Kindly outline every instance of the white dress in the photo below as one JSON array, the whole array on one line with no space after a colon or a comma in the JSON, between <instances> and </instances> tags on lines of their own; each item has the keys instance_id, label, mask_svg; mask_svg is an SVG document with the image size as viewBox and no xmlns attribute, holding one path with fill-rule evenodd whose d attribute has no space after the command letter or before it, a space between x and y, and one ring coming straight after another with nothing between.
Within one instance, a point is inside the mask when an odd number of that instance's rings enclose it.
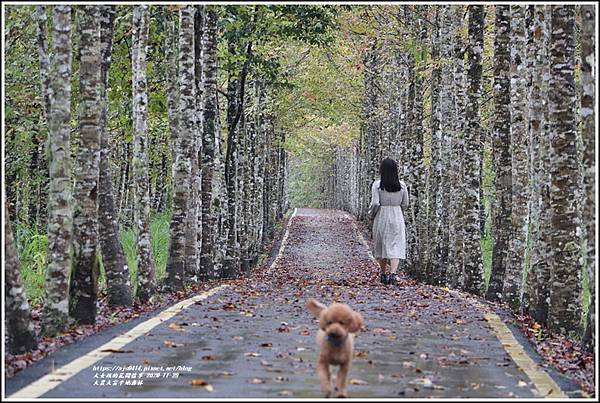
<instances>
[{"instance_id":1,"label":"white dress","mask_svg":"<svg viewBox=\"0 0 600 403\"><path fill-rule=\"evenodd\" d=\"M389 192L379 189L380 184L380 180L375 180L372 185L372 193L371 206L381 205L373 223L373 254L375 258L380 259L384 258L389 259L393 258L406 259L406 232L405 221L403 211L408 205L408 194L406 186L404 182L400 181L401 186L401 190L396 192Z\"/></svg>"}]
</instances>

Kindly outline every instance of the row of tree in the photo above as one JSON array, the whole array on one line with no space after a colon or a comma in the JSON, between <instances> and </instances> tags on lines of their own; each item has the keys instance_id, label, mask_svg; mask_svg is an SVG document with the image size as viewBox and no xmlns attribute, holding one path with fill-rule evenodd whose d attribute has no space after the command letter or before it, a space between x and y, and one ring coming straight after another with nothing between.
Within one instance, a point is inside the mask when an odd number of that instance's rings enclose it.
<instances>
[{"instance_id":1,"label":"row of tree","mask_svg":"<svg viewBox=\"0 0 600 403\"><path fill-rule=\"evenodd\" d=\"M378 163L388 155L398 160L410 194L410 206L405 212L409 242L406 271L415 278L429 283L452 286L526 311L555 334L581 331L582 273L587 270L590 298L585 339L591 347L594 339L595 192L594 123L594 7L565 5L427 6L376 7L367 17L379 28L369 37L364 55L363 124L360 137L351 147L339 147L332 160L324 187L331 207L346 209L364 220L370 201L369 185L378 175ZM486 201L489 197L489 220L493 241L491 272L487 291L483 268L482 239L485 235Z\"/></svg>"},{"instance_id":2,"label":"row of tree","mask_svg":"<svg viewBox=\"0 0 600 403\"><path fill-rule=\"evenodd\" d=\"M31 149L38 150L45 140L49 154L37 153L34 167L25 171L13 168L7 182L6 217L23 224L47 228L48 247L41 334L51 336L62 332L71 322L94 323L97 309L99 265L104 269L108 304L129 307L135 300L146 304L160 289L177 290L194 281L237 277L258 261L259 254L273 236L275 225L287 209L288 166L283 134L272 108L274 90L285 84L287 72L281 70L277 46L290 39L319 46L326 42L334 13L326 7L238 6L58 6L38 6L36 10L39 74L48 136L32 135ZM9 348L13 353L33 349L36 339L20 274L18 257L8 219L4 228L7 241L6 314ZM157 280L150 228L151 216L162 209L170 213L170 244L164 285ZM135 228L136 274L133 279L119 237L123 226ZM25 193L18 185L32 178L41 186ZM18 94L11 93L11 107L19 104ZM17 127L23 117L7 123ZM48 13L52 19L50 34L47 28ZM70 130L73 118L78 122L76 130ZM79 84L75 91L70 90L72 80ZM72 35L73 20L77 27Z\"/></svg>"}]
</instances>

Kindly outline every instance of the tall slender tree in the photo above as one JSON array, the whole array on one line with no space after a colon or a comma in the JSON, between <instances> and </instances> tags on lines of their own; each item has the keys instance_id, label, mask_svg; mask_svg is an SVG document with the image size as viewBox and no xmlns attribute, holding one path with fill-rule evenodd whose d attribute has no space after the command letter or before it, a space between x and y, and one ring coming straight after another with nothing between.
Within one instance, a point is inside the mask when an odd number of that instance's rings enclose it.
<instances>
[{"instance_id":1,"label":"tall slender tree","mask_svg":"<svg viewBox=\"0 0 600 403\"><path fill-rule=\"evenodd\" d=\"M179 82L180 94L180 127L173 183L173 204L170 228L171 236L169 247L169 256L167 266L168 284L177 289L183 288L185 276L185 264L186 224L188 204L190 192L191 157L196 128L195 119L196 102L195 97L194 64L194 6L186 6L179 9L179 66L180 78Z\"/></svg>"},{"instance_id":2,"label":"tall slender tree","mask_svg":"<svg viewBox=\"0 0 600 403\"><path fill-rule=\"evenodd\" d=\"M510 23L511 19L510 6L506 5L495 5L494 67L494 81L493 86L494 105L493 128L493 165L495 173L495 199L493 207L493 240L492 265L486 298L493 301L501 301L505 270L509 263L508 259L511 224L512 188L511 137L510 129L511 119L510 104L511 100L509 71L510 67Z\"/></svg>"},{"instance_id":3,"label":"tall slender tree","mask_svg":"<svg viewBox=\"0 0 600 403\"><path fill-rule=\"evenodd\" d=\"M464 290L480 296L484 290L483 269L481 251L481 235L479 221L479 188L481 184L479 178L481 137L480 133L482 129L480 111L483 40L484 16L484 7L480 5L468 5L468 35L467 56L468 60L467 81L467 101L465 109L466 125L465 131L464 168L465 191L464 196L464 261L465 279Z\"/></svg>"},{"instance_id":4,"label":"tall slender tree","mask_svg":"<svg viewBox=\"0 0 600 403\"><path fill-rule=\"evenodd\" d=\"M548 27L547 14L548 6L538 5L529 5L527 9L529 28L528 46L529 76L530 87L528 96L529 122L529 163L530 186L529 207L530 221L529 262L523 297L523 308L539 322L545 323L547 301L547 289L549 281L549 261L547 240L549 235L548 224L548 193L547 189L548 177L548 166L550 159L548 153L548 67L547 60L548 38Z\"/></svg>"},{"instance_id":5,"label":"tall slender tree","mask_svg":"<svg viewBox=\"0 0 600 403\"><path fill-rule=\"evenodd\" d=\"M550 167L551 183L549 200L550 204L552 236L550 243L552 249L550 293L550 306L548 324L550 331L564 334L576 331L580 326L580 299L582 262L578 230L581 231L581 219L579 215L577 198L579 178L579 171L576 147L577 134L576 121L575 56L575 5L552 5L552 25L550 45L550 100L549 105L551 132L550 137L550 154L552 161Z\"/></svg>"},{"instance_id":6,"label":"tall slender tree","mask_svg":"<svg viewBox=\"0 0 600 403\"><path fill-rule=\"evenodd\" d=\"M464 232L463 197L464 191L463 170L464 135L465 121L464 109L466 96L465 91L464 57L465 51L464 36L461 29L464 13L464 6L453 6L453 41L454 47L452 51L453 100L452 131L451 152L449 171L449 183L448 190L450 194L448 210L448 219L449 225L448 230L449 244L447 276L449 285L453 287L461 287L464 282Z\"/></svg>"},{"instance_id":7,"label":"tall slender tree","mask_svg":"<svg viewBox=\"0 0 600 403\"><path fill-rule=\"evenodd\" d=\"M596 190L595 181L596 160L595 155L595 118L594 114L595 98L594 56L595 46L595 9L593 5L582 5L580 9L581 19L581 94L582 135L584 144L584 156L583 163L584 169L585 205L583 209L583 220L586 224L586 244L585 265L587 270L590 295L589 305L583 341L589 351L594 351L595 343L595 272L596 250L595 246L596 238L595 226L596 218L594 210Z\"/></svg>"},{"instance_id":8,"label":"tall slender tree","mask_svg":"<svg viewBox=\"0 0 600 403\"><path fill-rule=\"evenodd\" d=\"M97 202L99 171L100 134L101 96L100 90L101 78L100 11L98 6L77 6L77 29L79 37L79 138L77 151L75 175L75 202L73 214L73 264L70 283L70 314L78 323L91 324L95 322L98 279L98 231Z\"/></svg>"},{"instance_id":9,"label":"tall slender tree","mask_svg":"<svg viewBox=\"0 0 600 403\"><path fill-rule=\"evenodd\" d=\"M156 287L155 270L151 245L150 222L150 200L148 170L147 103L148 105L146 70L146 60L149 24L149 10L147 4L133 7L133 35L132 66L133 84L132 88L133 96L133 123L134 137L133 152L134 156L132 162L135 181L135 211L134 218L136 229L137 270L137 285L136 296L142 302L147 302L154 295Z\"/></svg>"},{"instance_id":10,"label":"tall slender tree","mask_svg":"<svg viewBox=\"0 0 600 403\"><path fill-rule=\"evenodd\" d=\"M112 56L112 43L114 32L114 23L116 15L115 5L100 6L101 44L101 76L100 91L101 95L100 136L100 150L98 200L98 226L103 266L106 276L107 296L109 305L118 306L130 306L133 302L129 269L119 237L119 225L113 190L112 176L110 168L110 154L108 128L108 79Z\"/></svg>"},{"instance_id":11,"label":"tall slender tree","mask_svg":"<svg viewBox=\"0 0 600 403\"><path fill-rule=\"evenodd\" d=\"M214 276L215 254L214 250L216 238L218 206L215 206L215 201L219 198L213 198L214 180L219 175L215 173L215 149L219 145L215 143L219 140L219 117L217 105L217 25L218 15L213 6L207 6L205 25L202 38L202 56L204 67L202 106L203 119L202 136L202 179L201 183L202 211L202 237L200 267L200 276L206 279Z\"/></svg>"},{"instance_id":12,"label":"tall slender tree","mask_svg":"<svg viewBox=\"0 0 600 403\"><path fill-rule=\"evenodd\" d=\"M529 177L527 165L528 161L527 96L527 67L526 48L527 38L525 22L525 7L520 5L510 5L511 17L510 37L511 55L510 71L511 77L510 117L511 151L511 179L512 183L511 200L511 230L508 248L508 263L504 274L503 295L503 300L510 305L512 309L517 310L520 305L521 280L525 269L525 259L528 228L528 181Z\"/></svg>"},{"instance_id":13,"label":"tall slender tree","mask_svg":"<svg viewBox=\"0 0 600 403\"><path fill-rule=\"evenodd\" d=\"M70 6L58 5L53 7L53 53L51 62L50 79L51 101L49 119L49 138L48 143L50 184L48 196L48 244L42 329L43 335L52 336L65 329L68 323L68 278L71 265L72 217L71 201L72 197L70 150L71 88L71 10Z\"/></svg>"}]
</instances>

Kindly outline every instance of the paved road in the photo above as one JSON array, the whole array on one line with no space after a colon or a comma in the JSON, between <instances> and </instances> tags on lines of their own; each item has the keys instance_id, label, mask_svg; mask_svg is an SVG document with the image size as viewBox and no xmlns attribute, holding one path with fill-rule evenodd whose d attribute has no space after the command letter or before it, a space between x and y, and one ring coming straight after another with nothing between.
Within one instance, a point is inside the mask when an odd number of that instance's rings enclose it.
<instances>
[{"instance_id":1,"label":"paved road","mask_svg":"<svg viewBox=\"0 0 600 403\"><path fill-rule=\"evenodd\" d=\"M63 382L57 372L54 387L41 397L282 397L321 397L315 369L317 351L314 340L318 325L303 306L307 298L314 297L327 304L336 301L346 302L364 315L366 326L356 339L356 354L349 377L352 381L348 388L350 397L528 397L540 396L534 384L508 355L484 318L484 312L468 298L439 288L413 284L407 278L397 287L379 285L376 267L369 258L368 249L359 240L353 220L340 211L300 209L292 220L286 246L274 269L262 268L249 278L226 282L229 286L204 300L197 302L121 348L119 353L112 353ZM53 354L7 382L7 394L42 376L52 365L57 368L130 328L141 320L90 338ZM140 372L145 372L142 385L138 385ZM117 378L106 378L107 373L116 374ZM158 377L148 378L148 372Z\"/></svg>"}]
</instances>

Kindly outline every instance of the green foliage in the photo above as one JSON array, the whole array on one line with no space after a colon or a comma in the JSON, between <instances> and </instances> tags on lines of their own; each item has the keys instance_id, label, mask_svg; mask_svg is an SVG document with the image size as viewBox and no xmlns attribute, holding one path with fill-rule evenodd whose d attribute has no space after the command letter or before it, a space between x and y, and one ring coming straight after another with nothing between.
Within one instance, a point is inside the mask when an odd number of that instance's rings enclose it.
<instances>
[{"instance_id":1,"label":"green foliage","mask_svg":"<svg viewBox=\"0 0 600 403\"><path fill-rule=\"evenodd\" d=\"M47 249L47 234L38 232L35 228L31 229L23 225L17 225L15 229L15 240L20 261L22 279L25 287L26 295L32 300L37 302L43 297Z\"/></svg>"},{"instance_id":2,"label":"green foliage","mask_svg":"<svg viewBox=\"0 0 600 403\"><path fill-rule=\"evenodd\" d=\"M20 260L22 278L28 298L34 303L39 303L43 300L47 249L47 235L19 224L15 229L15 240ZM170 212L163 212L154 217L151 224L152 250L158 280L165 276L168 256ZM135 244L135 235L132 228L121 232L120 236L122 244L130 270L131 284L136 284L136 272L137 268ZM104 269L100 261L99 289L104 289L106 285Z\"/></svg>"},{"instance_id":3,"label":"green foliage","mask_svg":"<svg viewBox=\"0 0 600 403\"><path fill-rule=\"evenodd\" d=\"M152 244L152 249L157 279L160 280L166 275L166 267L168 256L168 251L170 235L169 228L170 220L171 216L170 212L163 212L153 217L150 228ZM133 229L128 229L121 232L121 242L127 260L131 278L131 285L136 284L137 274L136 249L135 238L135 233Z\"/></svg>"}]
</instances>

